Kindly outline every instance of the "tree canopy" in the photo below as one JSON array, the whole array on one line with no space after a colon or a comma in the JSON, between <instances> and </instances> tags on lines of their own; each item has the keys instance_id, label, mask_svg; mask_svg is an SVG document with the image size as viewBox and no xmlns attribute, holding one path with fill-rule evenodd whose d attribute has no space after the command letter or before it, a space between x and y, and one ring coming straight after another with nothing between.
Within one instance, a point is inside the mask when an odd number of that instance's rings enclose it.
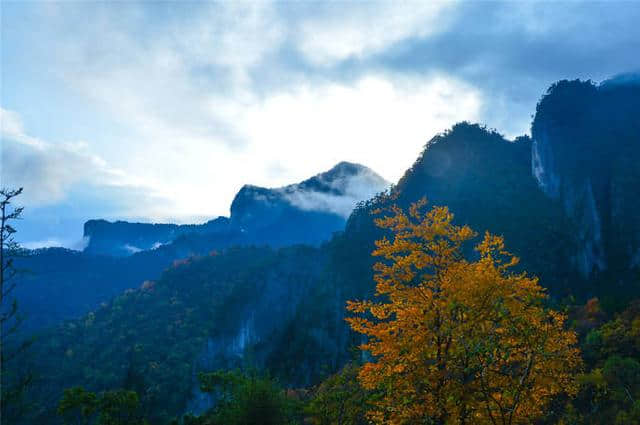
<instances>
[{"instance_id":1,"label":"tree canopy","mask_svg":"<svg viewBox=\"0 0 640 425\"><path fill-rule=\"evenodd\" d=\"M546 405L558 394L575 394L577 388L571 373L582 364L574 332L565 330L565 316L544 307L545 292L536 278L523 273L511 272L519 259L507 251L502 238L488 233L477 243L473 255L466 247L477 235L470 227L453 225L453 216L446 207L435 207L425 213L426 200L411 205L408 213L397 207L390 207L391 215L375 220L377 225L391 232L391 237L378 240L373 255L383 260L374 265L377 299L370 301L350 301L347 309L358 315L346 319L352 329L364 335L367 341L360 346L373 357L360 369L359 378L365 388L380 393L368 415L375 424L512 424L529 423L543 414Z\"/></svg>"}]
</instances>

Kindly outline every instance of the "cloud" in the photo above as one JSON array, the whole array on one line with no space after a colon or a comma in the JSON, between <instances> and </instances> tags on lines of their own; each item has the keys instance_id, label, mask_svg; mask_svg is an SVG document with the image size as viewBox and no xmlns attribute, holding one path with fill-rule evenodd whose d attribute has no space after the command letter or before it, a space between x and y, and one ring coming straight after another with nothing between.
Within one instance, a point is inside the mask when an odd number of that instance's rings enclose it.
<instances>
[{"instance_id":1,"label":"cloud","mask_svg":"<svg viewBox=\"0 0 640 425\"><path fill-rule=\"evenodd\" d=\"M284 198L293 205L303 210L331 212L346 218L350 215L357 203L371 198L375 195L387 189L390 184L368 168L362 168L356 175L339 176L330 182L320 176L321 182L327 185L333 191L329 192L323 192L311 190L305 190L298 187L290 187L282 191Z\"/></svg>"},{"instance_id":2,"label":"cloud","mask_svg":"<svg viewBox=\"0 0 640 425\"><path fill-rule=\"evenodd\" d=\"M332 65L338 62L353 58L359 59L384 50L396 43L408 38L424 38L445 29L448 11L454 6L455 2L436 2L387 0L363 3L357 2L330 2L311 4L314 9L298 22L296 41L297 49L315 65Z\"/></svg>"},{"instance_id":3,"label":"cloud","mask_svg":"<svg viewBox=\"0 0 640 425\"><path fill-rule=\"evenodd\" d=\"M640 56L634 53L640 50L640 10L635 2L534 1L514 2L466 2L449 11L448 28L425 38L408 38L395 47L381 52L363 64L353 66L365 68L374 67L401 74L419 74L440 71L474 86L481 92L484 105L480 115L482 121L512 137L528 132L537 101L551 84L560 79L587 79L602 80L618 73L640 69Z\"/></svg>"},{"instance_id":4,"label":"cloud","mask_svg":"<svg viewBox=\"0 0 640 425\"><path fill-rule=\"evenodd\" d=\"M21 247L32 250L43 248L56 247L61 247L78 251L81 251L85 249L89 242L89 237L84 237L79 240L62 239L52 238L47 239L43 240L29 241L21 243Z\"/></svg>"},{"instance_id":5,"label":"cloud","mask_svg":"<svg viewBox=\"0 0 640 425\"><path fill-rule=\"evenodd\" d=\"M142 251L143 249L137 247L129 244L125 244L123 247L128 253L133 254L137 253Z\"/></svg>"},{"instance_id":6,"label":"cloud","mask_svg":"<svg viewBox=\"0 0 640 425\"><path fill-rule=\"evenodd\" d=\"M151 182L113 166L101 157L91 152L91 145L87 142L67 142L55 143L32 136L25 130L20 116L15 112L0 107L0 119L1 163L0 176L3 187L23 187L24 191L19 202L27 207L25 215L40 214L42 219L53 229L60 220L55 215L64 214L65 218L77 218L84 215L78 208L87 211L95 211L91 204L102 206L103 217L125 216L134 217L136 209L151 211L152 206L171 203L169 198L163 198L164 192ZM76 242L56 236L60 246L69 246ZM34 217L28 217L28 222Z\"/></svg>"},{"instance_id":7,"label":"cloud","mask_svg":"<svg viewBox=\"0 0 640 425\"><path fill-rule=\"evenodd\" d=\"M395 181L415 159L430 136L447 128L458 120L476 120L482 103L477 90L459 81L436 75L418 79L394 78L385 75L369 75L350 84L303 85L289 91L275 94L248 108L239 117L240 128L245 129L246 139L251 141L246 160L259 169L272 162L283 161L290 173L300 178L309 173L309 162L313 161L317 172L328 169L343 160L365 164L389 180Z\"/></svg>"},{"instance_id":8,"label":"cloud","mask_svg":"<svg viewBox=\"0 0 640 425\"><path fill-rule=\"evenodd\" d=\"M102 158L91 153L86 143L65 143L56 145L29 135L24 131L22 122L18 113L0 108L0 121L2 125L0 135L2 142L1 152L2 158L2 181L5 186L25 188L23 199L31 205L36 206L50 204L63 200L72 185L79 182L89 182L114 185L123 184L124 174L119 170L111 168Z\"/></svg>"},{"instance_id":9,"label":"cloud","mask_svg":"<svg viewBox=\"0 0 640 425\"><path fill-rule=\"evenodd\" d=\"M66 243L57 239L48 239L44 240L40 240L36 241L25 242L21 244L23 248L29 249L31 250L48 247L65 247Z\"/></svg>"}]
</instances>

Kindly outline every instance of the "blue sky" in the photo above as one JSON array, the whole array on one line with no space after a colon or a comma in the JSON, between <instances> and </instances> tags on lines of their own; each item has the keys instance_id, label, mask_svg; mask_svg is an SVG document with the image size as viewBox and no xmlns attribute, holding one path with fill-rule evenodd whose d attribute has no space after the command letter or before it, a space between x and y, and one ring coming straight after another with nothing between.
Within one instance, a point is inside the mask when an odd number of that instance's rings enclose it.
<instances>
[{"instance_id":1,"label":"blue sky","mask_svg":"<svg viewBox=\"0 0 640 425\"><path fill-rule=\"evenodd\" d=\"M392 182L398 179L433 135L462 120L481 122L511 137L527 133L537 100L551 83L563 78L601 79L640 69L640 2L527 1L497 2L338 1L270 2L102 2L90 1L28 2L1 1L2 90L0 94L2 137L2 186L24 186L25 219L18 230L27 246L50 245L79 246L83 221L92 218L193 222L228 213L230 201L244 183L275 187L301 180L345 160L365 164Z\"/></svg>"}]
</instances>

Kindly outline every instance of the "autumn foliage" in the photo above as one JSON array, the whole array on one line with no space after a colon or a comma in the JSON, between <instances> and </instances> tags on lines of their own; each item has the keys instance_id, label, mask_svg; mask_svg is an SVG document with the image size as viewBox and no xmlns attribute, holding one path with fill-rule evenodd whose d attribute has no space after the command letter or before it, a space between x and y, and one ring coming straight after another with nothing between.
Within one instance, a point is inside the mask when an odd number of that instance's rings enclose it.
<instances>
[{"instance_id":1,"label":"autumn foliage","mask_svg":"<svg viewBox=\"0 0 640 425\"><path fill-rule=\"evenodd\" d=\"M572 375L581 363L575 332L565 330L565 316L542 306L546 296L536 277L512 271L519 259L506 250L502 238L488 233L476 244L474 252L466 248L477 235L470 227L452 225L453 215L444 207L435 207L425 213L425 200L414 204L407 213L397 207L390 208L391 215L376 220L377 225L390 231L391 237L377 241L373 255L382 258L375 266L376 299L372 301L351 301L346 308L357 315L347 319L351 328L367 337L361 348L373 357L360 369L359 378L363 387L379 394L367 415L376 424L524 424L542 416L548 403L562 393L573 395L577 389Z\"/></svg>"}]
</instances>

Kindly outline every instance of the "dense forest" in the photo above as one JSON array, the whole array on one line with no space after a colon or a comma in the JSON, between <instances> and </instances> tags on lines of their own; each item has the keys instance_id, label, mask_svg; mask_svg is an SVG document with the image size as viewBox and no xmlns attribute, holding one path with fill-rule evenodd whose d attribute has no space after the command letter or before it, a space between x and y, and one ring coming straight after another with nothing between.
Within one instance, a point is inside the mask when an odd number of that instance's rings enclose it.
<instances>
[{"instance_id":1,"label":"dense forest","mask_svg":"<svg viewBox=\"0 0 640 425\"><path fill-rule=\"evenodd\" d=\"M637 188L640 184L640 85L633 80L598 84L575 80L554 83L538 104L530 135L511 140L478 124L460 123L429 141L419 157L395 186L358 205L339 232L333 216L324 235L315 232L313 238L270 244L266 236L247 241L234 229L220 233L189 233L187 228L162 247L129 256L47 250L27 253L18 264L37 273L25 279L22 298L36 306L37 291L24 289L31 281L45 286L49 302L65 308L56 322L44 320L27 331L29 344L3 375L3 424L182 424L186 425L275 424L611 424L640 424L640 224ZM282 219L268 231L277 233L279 226L298 226L283 233L296 236L310 227L309 222ZM55 263L74 272L51 276Z\"/></svg>"}]
</instances>

